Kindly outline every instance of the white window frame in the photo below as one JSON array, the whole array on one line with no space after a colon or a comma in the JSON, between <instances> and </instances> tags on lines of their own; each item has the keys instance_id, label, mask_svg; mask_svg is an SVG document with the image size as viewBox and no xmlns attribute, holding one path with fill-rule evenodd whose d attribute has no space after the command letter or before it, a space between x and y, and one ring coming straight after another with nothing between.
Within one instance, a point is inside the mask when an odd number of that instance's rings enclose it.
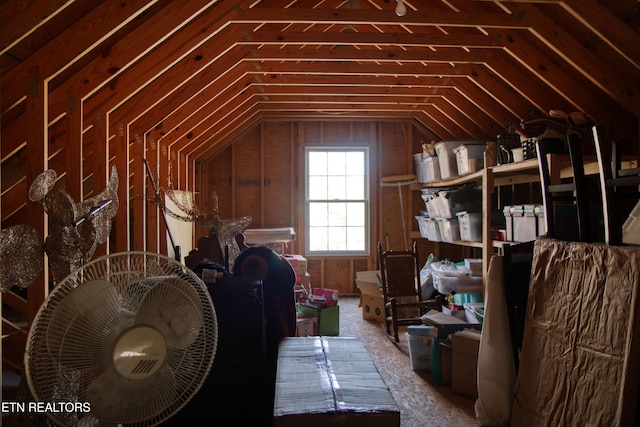
<instances>
[{"instance_id":1,"label":"white window frame","mask_svg":"<svg viewBox=\"0 0 640 427\"><path fill-rule=\"evenodd\" d=\"M370 226L370 156L369 147L364 146L352 147L324 146L311 146L305 148L305 227L306 231L305 246L305 254L309 256L370 256L370 241L371 237ZM318 199L310 200L309 173L309 153L314 152L350 152L362 152L364 155L364 199L344 199L338 200ZM310 211L310 204L314 202L343 203L355 202L360 203L364 203L364 246L363 250L311 250Z\"/></svg>"}]
</instances>

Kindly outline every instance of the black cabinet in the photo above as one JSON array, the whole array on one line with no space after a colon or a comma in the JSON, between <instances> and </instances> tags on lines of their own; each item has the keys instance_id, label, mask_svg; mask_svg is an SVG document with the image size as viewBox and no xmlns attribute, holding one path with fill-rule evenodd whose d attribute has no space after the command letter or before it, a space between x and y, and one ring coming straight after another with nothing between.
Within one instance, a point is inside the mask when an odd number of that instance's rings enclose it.
<instances>
[{"instance_id":1,"label":"black cabinet","mask_svg":"<svg viewBox=\"0 0 640 427\"><path fill-rule=\"evenodd\" d=\"M211 372L200 390L182 410L164 424L177 426L192 425L259 426L270 426L272 417L275 367L267 353L263 289L261 280L229 276L207 285L215 308L218 327L217 349Z\"/></svg>"}]
</instances>

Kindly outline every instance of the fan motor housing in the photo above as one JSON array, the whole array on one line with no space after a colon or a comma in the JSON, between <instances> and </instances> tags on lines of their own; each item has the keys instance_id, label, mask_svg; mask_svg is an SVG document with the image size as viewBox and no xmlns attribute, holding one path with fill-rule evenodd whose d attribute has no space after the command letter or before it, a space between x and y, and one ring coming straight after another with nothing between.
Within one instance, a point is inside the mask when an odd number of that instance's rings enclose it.
<instances>
[{"instance_id":1,"label":"fan motor housing","mask_svg":"<svg viewBox=\"0 0 640 427\"><path fill-rule=\"evenodd\" d=\"M167 346L165 338L157 329L147 325L135 325L122 333L116 341L113 352L113 361L117 372L124 377L131 379L138 379L145 378L155 373L162 365L165 359L167 351Z\"/></svg>"}]
</instances>

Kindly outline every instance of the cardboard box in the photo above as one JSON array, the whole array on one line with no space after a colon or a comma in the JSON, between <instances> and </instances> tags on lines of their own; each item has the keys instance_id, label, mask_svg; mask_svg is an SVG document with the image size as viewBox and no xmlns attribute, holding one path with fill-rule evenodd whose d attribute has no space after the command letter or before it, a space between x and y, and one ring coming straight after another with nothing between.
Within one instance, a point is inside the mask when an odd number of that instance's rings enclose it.
<instances>
[{"instance_id":1,"label":"cardboard box","mask_svg":"<svg viewBox=\"0 0 640 427\"><path fill-rule=\"evenodd\" d=\"M312 291L312 297L308 298L314 303L325 304L328 306L333 306L338 304L338 291L334 289L322 288L313 288Z\"/></svg>"},{"instance_id":2,"label":"cardboard box","mask_svg":"<svg viewBox=\"0 0 640 427\"><path fill-rule=\"evenodd\" d=\"M330 337L300 337L298 338L284 338L279 346L276 379L273 418L273 427L325 426L360 427L400 427L400 412L392 395L379 373L362 341L356 338Z\"/></svg>"},{"instance_id":3,"label":"cardboard box","mask_svg":"<svg viewBox=\"0 0 640 427\"><path fill-rule=\"evenodd\" d=\"M481 334L478 330L467 329L455 333L451 335L452 358L452 378L451 385L452 391L465 397L474 398L478 398L477 385L477 365Z\"/></svg>"},{"instance_id":4,"label":"cardboard box","mask_svg":"<svg viewBox=\"0 0 640 427\"><path fill-rule=\"evenodd\" d=\"M431 371L433 379L440 385L446 385L451 384L452 376L452 352L451 343L448 338L443 340L442 339L434 338L432 342L432 364Z\"/></svg>"},{"instance_id":5,"label":"cardboard box","mask_svg":"<svg viewBox=\"0 0 640 427\"><path fill-rule=\"evenodd\" d=\"M379 278L380 270L374 270L372 271L366 271L356 272L356 284L361 293L359 305L362 309L363 319L383 323L385 320L385 311L383 298Z\"/></svg>"},{"instance_id":6,"label":"cardboard box","mask_svg":"<svg viewBox=\"0 0 640 427\"><path fill-rule=\"evenodd\" d=\"M284 254L283 256L289 263L293 267L294 271L297 276L304 276L307 272L308 264L307 259L300 255L294 254Z\"/></svg>"},{"instance_id":7,"label":"cardboard box","mask_svg":"<svg viewBox=\"0 0 640 427\"><path fill-rule=\"evenodd\" d=\"M339 305L332 306L328 307L318 306L307 304L298 304L296 307L298 315L299 314L317 317L318 326L317 335L324 336L334 336L339 335Z\"/></svg>"},{"instance_id":8,"label":"cardboard box","mask_svg":"<svg viewBox=\"0 0 640 427\"><path fill-rule=\"evenodd\" d=\"M466 329L470 329L481 330L482 324L480 323L469 323L461 319L438 311L432 310L421 317L424 324L435 326L438 330L437 338L442 339L446 339L451 334Z\"/></svg>"},{"instance_id":9,"label":"cardboard box","mask_svg":"<svg viewBox=\"0 0 640 427\"><path fill-rule=\"evenodd\" d=\"M297 315L296 330L296 336L299 337L310 336L314 336L318 334L318 325L316 316L302 315Z\"/></svg>"}]
</instances>

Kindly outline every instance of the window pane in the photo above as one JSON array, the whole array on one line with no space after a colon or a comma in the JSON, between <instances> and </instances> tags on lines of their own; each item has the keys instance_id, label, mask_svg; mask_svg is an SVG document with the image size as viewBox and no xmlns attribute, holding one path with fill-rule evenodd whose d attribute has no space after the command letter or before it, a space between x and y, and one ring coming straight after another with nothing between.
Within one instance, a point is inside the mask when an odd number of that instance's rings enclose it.
<instances>
[{"instance_id":1,"label":"window pane","mask_svg":"<svg viewBox=\"0 0 640 427\"><path fill-rule=\"evenodd\" d=\"M309 199L314 200L320 200L327 199L328 196L327 191L328 187L327 180L327 176L310 176L309 179Z\"/></svg>"},{"instance_id":2,"label":"window pane","mask_svg":"<svg viewBox=\"0 0 640 427\"><path fill-rule=\"evenodd\" d=\"M346 196L346 178L343 176L329 176L328 181L327 200L345 200Z\"/></svg>"},{"instance_id":3,"label":"window pane","mask_svg":"<svg viewBox=\"0 0 640 427\"><path fill-rule=\"evenodd\" d=\"M347 246L346 241L346 227L331 227L329 230L329 244L327 250L342 251L346 250Z\"/></svg>"},{"instance_id":4,"label":"window pane","mask_svg":"<svg viewBox=\"0 0 640 427\"><path fill-rule=\"evenodd\" d=\"M313 226L309 228L309 249L312 251L327 251L328 231L328 227L313 227Z\"/></svg>"},{"instance_id":5,"label":"window pane","mask_svg":"<svg viewBox=\"0 0 640 427\"><path fill-rule=\"evenodd\" d=\"M360 200L364 199L365 195L365 186L364 177L360 176L350 176L346 178L346 199L351 200Z\"/></svg>"},{"instance_id":6,"label":"window pane","mask_svg":"<svg viewBox=\"0 0 640 427\"><path fill-rule=\"evenodd\" d=\"M322 226L328 226L328 203L310 203L309 208L309 224L311 227Z\"/></svg>"},{"instance_id":7,"label":"window pane","mask_svg":"<svg viewBox=\"0 0 640 427\"><path fill-rule=\"evenodd\" d=\"M322 152L310 151L308 159L308 173L310 176L319 175L326 175L327 171L327 152Z\"/></svg>"},{"instance_id":8,"label":"window pane","mask_svg":"<svg viewBox=\"0 0 640 427\"><path fill-rule=\"evenodd\" d=\"M345 223L351 227L357 227L355 226L364 227L365 225L365 203L350 203L346 207L347 209L346 216L347 220Z\"/></svg>"},{"instance_id":9,"label":"window pane","mask_svg":"<svg viewBox=\"0 0 640 427\"><path fill-rule=\"evenodd\" d=\"M347 224L346 209L346 203L341 203L335 202L329 204L328 211L328 224L333 227L344 226Z\"/></svg>"},{"instance_id":10,"label":"window pane","mask_svg":"<svg viewBox=\"0 0 640 427\"><path fill-rule=\"evenodd\" d=\"M327 170L329 175L344 175L346 171L346 157L344 152L329 152L327 158Z\"/></svg>"},{"instance_id":11,"label":"window pane","mask_svg":"<svg viewBox=\"0 0 640 427\"><path fill-rule=\"evenodd\" d=\"M366 246L365 241L365 227L349 227L347 230L347 250L357 251L361 251L365 250Z\"/></svg>"}]
</instances>

